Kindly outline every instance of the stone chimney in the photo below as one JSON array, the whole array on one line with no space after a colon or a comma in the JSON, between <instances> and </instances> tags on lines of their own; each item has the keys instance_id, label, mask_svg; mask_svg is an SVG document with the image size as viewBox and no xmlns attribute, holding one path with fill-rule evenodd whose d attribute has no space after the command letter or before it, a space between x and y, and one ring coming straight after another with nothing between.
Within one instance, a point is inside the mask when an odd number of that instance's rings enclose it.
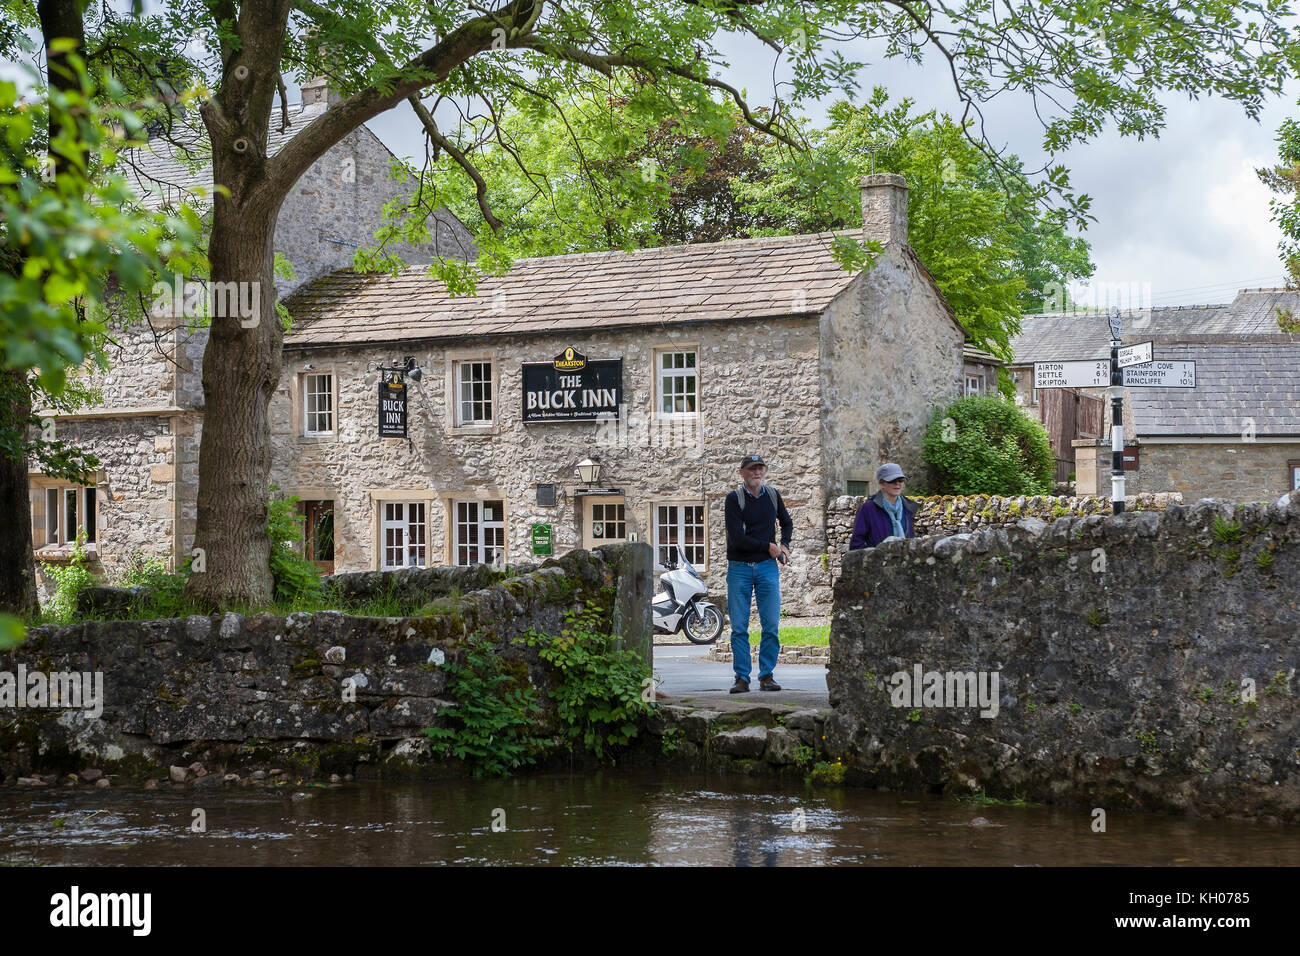
<instances>
[{"instance_id":1,"label":"stone chimney","mask_svg":"<svg viewBox=\"0 0 1300 956\"><path fill-rule=\"evenodd\" d=\"M891 172L862 176L860 184L864 238L877 240L884 244L893 242L906 243L908 233L908 188L903 176Z\"/></svg>"},{"instance_id":2,"label":"stone chimney","mask_svg":"<svg viewBox=\"0 0 1300 956\"><path fill-rule=\"evenodd\" d=\"M318 103L325 103L327 107L332 106L342 101L342 96L330 87L328 79L322 76L318 76L307 81L301 87L302 107L305 108Z\"/></svg>"}]
</instances>

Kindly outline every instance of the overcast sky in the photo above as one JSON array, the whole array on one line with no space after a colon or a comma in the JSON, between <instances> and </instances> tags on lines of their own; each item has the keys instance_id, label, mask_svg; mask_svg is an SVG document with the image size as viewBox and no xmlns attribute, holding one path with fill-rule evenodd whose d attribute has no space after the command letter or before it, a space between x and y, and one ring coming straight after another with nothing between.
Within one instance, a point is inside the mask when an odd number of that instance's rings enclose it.
<instances>
[{"instance_id":1,"label":"overcast sky","mask_svg":"<svg viewBox=\"0 0 1300 956\"><path fill-rule=\"evenodd\" d=\"M1287 96L1270 103L1258 122L1248 119L1240 106L1226 101L1169 97L1166 127L1159 139L1135 140L1110 132L1057 158L1070 170L1073 189L1092 196L1095 220L1083 235L1091 243L1101 297L1118 289L1149 290L1152 306L1229 301L1239 288L1281 285L1284 280L1276 247L1281 235L1270 219L1268 192L1253 170L1276 161L1275 133L1283 117L1300 115L1296 105L1300 84L1291 84ZM960 115L950 76L932 63L920 66L876 58L865 45L857 49L842 47L847 58L867 62L855 101L865 99L873 85L885 85L893 98L912 97L921 111L934 108ZM1041 126L1024 99L999 99L985 109L990 140L1005 144L1032 169L1043 165ZM720 49L730 68L714 74L746 89L752 105L771 100L772 50L731 37ZM408 105L370 121L369 126L398 156L423 158L422 134ZM825 124L824 112L809 112L818 126Z\"/></svg>"}]
</instances>

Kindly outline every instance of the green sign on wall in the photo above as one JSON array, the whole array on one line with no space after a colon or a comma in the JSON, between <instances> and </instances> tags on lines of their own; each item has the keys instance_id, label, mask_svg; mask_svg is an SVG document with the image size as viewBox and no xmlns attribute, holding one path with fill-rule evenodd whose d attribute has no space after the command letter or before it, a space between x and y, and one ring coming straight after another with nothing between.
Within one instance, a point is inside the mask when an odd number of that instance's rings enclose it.
<instances>
[{"instance_id":1,"label":"green sign on wall","mask_svg":"<svg viewBox=\"0 0 1300 956\"><path fill-rule=\"evenodd\" d=\"M552 552L552 524L531 524L532 552L534 556L550 556Z\"/></svg>"}]
</instances>

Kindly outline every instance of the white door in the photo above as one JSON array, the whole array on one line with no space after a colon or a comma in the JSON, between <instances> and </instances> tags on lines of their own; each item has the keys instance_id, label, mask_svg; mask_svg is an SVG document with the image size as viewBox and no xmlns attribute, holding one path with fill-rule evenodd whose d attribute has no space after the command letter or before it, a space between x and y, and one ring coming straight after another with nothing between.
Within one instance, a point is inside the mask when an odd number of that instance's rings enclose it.
<instances>
[{"instance_id":1,"label":"white door","mask_svg":"<svg viewBox=\"0 0 1300 956\"><path fill-rule=\"evenodd\" d=\"M382 554L381 569L386 570L412 566L426 566L425 506L423 502L384 502L381 526Z\"/></svg>"}]
</instances>

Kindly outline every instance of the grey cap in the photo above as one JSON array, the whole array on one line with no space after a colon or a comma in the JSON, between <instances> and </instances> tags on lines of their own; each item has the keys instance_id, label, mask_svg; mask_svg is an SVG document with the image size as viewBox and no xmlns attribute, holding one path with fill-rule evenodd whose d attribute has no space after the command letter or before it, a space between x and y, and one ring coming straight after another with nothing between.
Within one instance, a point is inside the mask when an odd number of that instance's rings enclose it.
<instances>
[{"instance_id":1,"label":"grey cap","mask_svg":"<svg viewBox=\"0 0 1300 956\"><path fill-rule=\"evenodd\" d=\"M881 464L876 473L876 478L878 482L885 482L900 478L907 478L900 466L896 463L892 463Z\"/></svg>"},{"instance_id":2,"label":"grey cap","mask_svg":"<svg viewBox=\"0 0 1300 956\"><path fill-rule=\"evenodd\" d=\"M739 465L741 469L756 465L765 465L766 464L760 455L756 454L751 454L744 457Z\"/></svg>"}]
</instances>

